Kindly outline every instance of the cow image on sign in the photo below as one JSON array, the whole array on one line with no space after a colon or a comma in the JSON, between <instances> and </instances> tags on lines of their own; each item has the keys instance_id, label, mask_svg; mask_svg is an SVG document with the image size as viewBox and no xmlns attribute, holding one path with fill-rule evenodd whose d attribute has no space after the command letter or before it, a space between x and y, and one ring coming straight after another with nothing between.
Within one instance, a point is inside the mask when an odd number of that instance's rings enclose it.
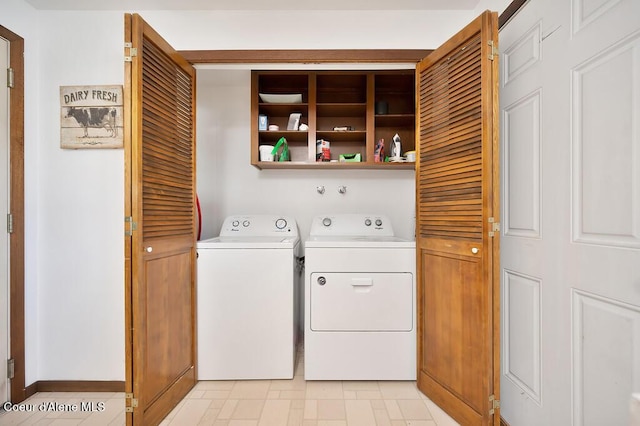
<instances>
[{"instance_id":1,"label":"cow image on sign","mask_svg":"<svg viewBox=\"0 0 640 426\"><path fill-rule=\"evenodd\" d=\"M67 110L67 117L73 117L77 122L84 129L84 133L83 137L89 138L88 129L90 127L106 129L109 137L117 137L117 127L115 127L116 109L103 107L101 108L94 107L88 108L83 108L69 107Z\"/></svg>"},{"instance_id":2,"label":"cow image on sign","mask_svg":"<svg viewBox=\"0 0 640 426\"><path fill-rule=\"evenodd\" d=\"M122 86L60 86L61 110L61 148L119 148L123 147L122 129L123 125L123 117Z\"/></svg>"}]
</instances>

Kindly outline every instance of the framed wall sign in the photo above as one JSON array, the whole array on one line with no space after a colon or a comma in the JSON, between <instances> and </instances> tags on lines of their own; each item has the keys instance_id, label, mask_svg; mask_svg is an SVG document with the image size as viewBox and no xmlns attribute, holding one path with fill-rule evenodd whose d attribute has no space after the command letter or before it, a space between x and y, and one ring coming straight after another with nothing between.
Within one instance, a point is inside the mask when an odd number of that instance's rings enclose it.
<instances>
[{"instance_id":1,"label":"framed wall sign","mask_svg":"<svg viewBox=\"0 0 640 426\"><path fill-rule=\"evenodd\" d=\"M69 149L92 148L123 148L123 86L112 85L102 86L60 86L60 138L61 148Z\"/></svg>"}]
</instances>

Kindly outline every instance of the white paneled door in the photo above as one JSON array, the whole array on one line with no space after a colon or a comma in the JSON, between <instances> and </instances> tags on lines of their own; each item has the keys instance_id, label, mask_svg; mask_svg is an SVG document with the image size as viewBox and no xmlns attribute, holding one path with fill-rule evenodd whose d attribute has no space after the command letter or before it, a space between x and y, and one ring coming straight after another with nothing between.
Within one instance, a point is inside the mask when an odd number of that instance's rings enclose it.
<instances>
[{"instance_id":1,"label":"white paneled door","mask_svg":"<svg viewBox=\"0 0 640 426\"><path fill-rule=\"evenodd\" d=\"M501 31L501 109L503 238L501 251L502 281L502 416L511 425L630 425L631 393L640 391L640 18L640 0L538 0L527 4Z\"/></svg>"},{"instance_id":2,"label":"white paneled door","mask_svg":"<svg viewBox=\"0 0 640 426\"><path fill-rule=\"evenodd\" d=\"M6 372L8 355L9 327L9 231L5 229L0 232L0 351L0 402L8 401L9 397L9 383ZM9 171L9 90L5 80L0 85L0 215L6 219L9 211L9 186L10 182ZM9 42L0 37L0 70L5 74L9 66Z\"/></svg>"}]
</instances>

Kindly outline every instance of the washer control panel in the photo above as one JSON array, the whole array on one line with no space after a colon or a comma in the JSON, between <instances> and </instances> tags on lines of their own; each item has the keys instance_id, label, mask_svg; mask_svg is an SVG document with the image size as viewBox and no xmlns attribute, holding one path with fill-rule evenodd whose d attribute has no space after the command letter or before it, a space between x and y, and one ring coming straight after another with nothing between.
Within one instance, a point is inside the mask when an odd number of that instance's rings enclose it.
<instances>
[{"instance_id":1,"label":"washer control panel","mask_svg":"<svg viewBox=\"0 0 640 426\"><path fill-rule=\"evenodd\" d=\"M366 214L339 214L335 215L325 215L317 216L313 219L310 232L310 236L360 236L364 237L371 236L394 236L393 230L389 219L386 215Z\"/></svg>"},{"instance_id":2,"label":"washer control panel","mask_svg":"<svg viewBox=\"0 0 640 426\"><path fill-rule=\"evenodd\" d=\"M225 219L221 228L220 236L245 236L250 237L286 235L287 236L298 236L298 228L295 219L288 216L280 215L244 215L240 216L230 216Z\"/></svg>"}]
</instances>

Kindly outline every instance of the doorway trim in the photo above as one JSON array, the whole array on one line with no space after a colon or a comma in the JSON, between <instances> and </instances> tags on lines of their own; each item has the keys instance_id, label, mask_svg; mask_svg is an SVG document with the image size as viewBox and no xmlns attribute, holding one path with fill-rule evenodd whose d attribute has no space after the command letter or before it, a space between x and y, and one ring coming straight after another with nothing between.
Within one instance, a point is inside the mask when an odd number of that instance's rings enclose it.
<instances>
[{"instance_id":1,"label":"doorway trim","mask_svg":"<svg viewBox=\"0 0 640 426\"><path fill-rule=\"evenodd\" d=\"M178 51L179 54L192 64L238 64L261 63L384 63L416 63L423 57L429 54L432 50L404 49L389 49L385 50L371 49L363 49L329 50L320 49L316 50L188 50Z\"/></svg>"},{"instance_id":2,"label":"doorway trim","mask_svg":"<svg viewBox=\"0 0 640 426\"><path fill-rule=\"evenodd\" d=\"M21 402L28 397L25 390L25 371L24 278L24 56L24 39L6 28L0 25L0 35L9 42L10 50L9 63L13 73L13 86L10 90L10 101L9 148L10 154L9 165L10 171L9 196L9 207L12 217L12 233L10 234L9 293L10 327L10 359L14 359L14 376L11 380L10 387L10 398L13 403Z\"/></svg>"}]
</instances>

